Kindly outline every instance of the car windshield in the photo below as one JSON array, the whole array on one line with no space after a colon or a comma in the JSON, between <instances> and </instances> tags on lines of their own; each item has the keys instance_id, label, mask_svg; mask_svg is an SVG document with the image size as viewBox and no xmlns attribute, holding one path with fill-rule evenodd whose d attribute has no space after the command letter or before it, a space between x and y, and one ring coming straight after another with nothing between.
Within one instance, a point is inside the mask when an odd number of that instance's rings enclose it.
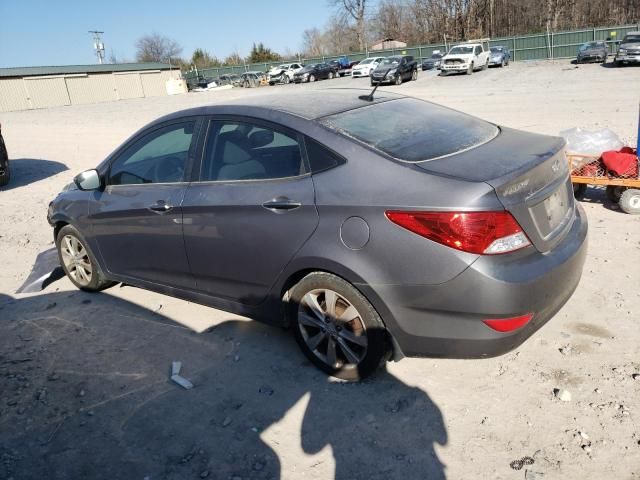
<instances>
[{"instance_id":1,"label":"car windshield","mask_svg":"<svg viewBox=\"0 0 640 480\"><path fill-rule=\"evenodd\" d=\"M501 53L503 51L503 47L491 47L490 50L493 53Z\"/></svg>"},{"instance_id":2,"label":"car windshield","mask_svg":"<svg viewBox=\"0 0 640 480\"><path fill-rule=\"evenodd\" d=\"M594 42L590 42L583 44L580 48L580 50L587 50L591 49L600 48L602 45L598 43Z\"/></svg>"},{"instance_id":3,"label":"car windshield","mask_svg":"<svg viewBox=\"0 0 640 480\"><path fill-rule=\"evenodd\" d=\"M426 161L472 148L492 139L499 134L499 129L494 125L471 116L432 103L410 98L388 101L328 116L321 120L325 125L391 156L398 159L413 162Z\"/></svg>"},{"instance_id":4,"label":"car windshield","mask_svg":"<svg viewBox=\"0 0 640 480\"><path fill-rule=\"evenodd\" d=\"M313 70L319 64L309 64L305 66L304 66L303 70Z\"/></svg>"},{"instance_id":5,"label":"car windshield","mask_svg":"<svg viewBox=\"0 0 640 480\"><path fill-rule=\"evenodd\" d=\"M454 46L449 52L449 54L472 54L473 52L473 47L471 46Z\"/></svg>"},{"instance_id":6,"label":"car windshield","mask_svg":"<svg viewBox=\"0 0 640 480\"><path fill-rule=\"evenodd\" d=\"M636 43L640 42L640 35L629 35L631 36L626 36L623 41L623 43Z\"/></svg>"},{"instance_id":7,"label":"car windshield","mask_svg":"<svg viewBox=\"0 0 640 480\"><path fill-rule=\"evenodd\" d=\"M441 59L442 57L442 55L440 54L432 54L431 59Z\"/></svg>"},{"instance_id":8,"label":"car windshield","mask_svg":"<svg viewBox=\"0 0 640 480\"><path fill-rule=\"evenodd\" d=\"M384 58L381 62L381 65L394 65L399 64L400 60L400 57L386 57L388 58Z\"/></svg>"},{"instance_id":9,"label":"car windshield","mask_svg":"<svg viewBox=\"0 0 640 480\"><path fill-rule=\"evenodd\" d=\"M365 59L358 63L361 65L372 63L373 59Z\"/></svg>"}]
</instances>

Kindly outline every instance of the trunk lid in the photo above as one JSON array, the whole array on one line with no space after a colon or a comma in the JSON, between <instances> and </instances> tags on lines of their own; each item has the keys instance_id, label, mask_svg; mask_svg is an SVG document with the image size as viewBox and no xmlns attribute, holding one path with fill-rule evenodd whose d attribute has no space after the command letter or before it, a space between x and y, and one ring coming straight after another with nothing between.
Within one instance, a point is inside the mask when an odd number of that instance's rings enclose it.
<instances>
[{"instance_id":1,"label":"trunk lid","mask_svg":"<svg viewBox=\"0 0 640 480\"><path fill-rule=\"evenodd\" d=\"M485 182L494 188L498 198L505 208L514 216L533 244L541 252L546 252L552 249L564 238L575 218L575 206L568 165L564 150L565 141L560 138L523 132L501 127L501 133L490 142L467 151L438 159L417 163L416 165L429 172L470 181Z\"/></svg>"}]
</instances>

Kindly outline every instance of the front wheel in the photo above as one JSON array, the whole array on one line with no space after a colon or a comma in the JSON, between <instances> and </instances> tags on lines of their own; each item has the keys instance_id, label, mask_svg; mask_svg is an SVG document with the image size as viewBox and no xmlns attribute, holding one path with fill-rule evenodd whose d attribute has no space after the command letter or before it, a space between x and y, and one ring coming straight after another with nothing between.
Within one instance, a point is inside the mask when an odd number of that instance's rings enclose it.
<instances>
[{"instance_id":1,"label":"front wheel","mask_svg":"<svg viewBox=\"0 0 640 480\"><path fill-rule=\"evenodd\" d=\"M416 81L418 77L418 73L417 69L415 70L413 70L411 79L414 81Z\"/></svg>"},{"instance_id":2,"label":"front wheel","mask_svg":"<svg viewBox=\"0 0 640 480\"><path fill-rule=\"evenodd\" d=\"M310 75L309 78L309 82L315 82L316 79L314 75Z\"/></svg>"},{"instance_id":3,"label":"front wheel","mask_svg":"<svg viewBox=\"0 0 640 480\"><path fill-rule=\"evenodd\" d=\"M403 81L402 78L401 74L397 74L396 78L395 79L395 85L401 85Z\"/></svg>"},{"instance_id":4,"label":"front wheel","mask_svg":"<svg viewBox=\"0 0 640 480\"><path fill-rule=\"evenodd\" d=\"M94 256L87 245L86 241L74 227L70 225L65 225L58 233L56 239L56 245L60 263L65 273L71 282L78 288L87 291L94 292L102 290L115 284L115 282L110 281L105 278Z\"/></svg>"},{"instance_id":5,"label":"front wheel","mask_svg":"<svg viewBox=\"0 0 640 480\"><path fill-rule=\"evenodd\" d=\"M622 192L619 203L620 207L625 213L632 214L640 214L640 189L632 189L630 188Z\"/></svg>"},{"instance_id":6,"label":"front wheel","mask_svg":"<svg viewBox=\"0 0 640 480\"><path fill-rule=\"evenodd\" d=\"M472 75L474 70L474 65L475 64L471 63L468 68L466 74L468 75Z\"/></svg>"},{"instance_id":7,"label":"front wheel","mask_svg":"<svg viewBox=\"0 0 640 480\"><path fill-rule=\"evenodd\" d=\"M330 80L334 78L334 76L333 72L329 72L328 77L329 81Z\"/></svg>"},{"instance_id":8,"label":"front wheel","mask_svg":"<svg viewBox=\"0 0 640 480\"><path fill-rule=\"evenodd\" d=\"M288 84L290 83L290 79L288 75L284 74L282 75L284 75L283 82L284 84Z\"/></svg>"},{"instance_id":9,"label":"front wheel","mask_svg":"<svg viewBox=\"0 0 640 480\"><path fill-rule=\"evenodd\" d=\"M369 376L386 360L388 351L388 334L381 319L373 307L359 291L340 277L324 272L315 272L306 276L293 288L289 299L288 314L296 340L306 356L315 366L328 374L345 380L356 381Z\"/></svg>"}]
</instances>

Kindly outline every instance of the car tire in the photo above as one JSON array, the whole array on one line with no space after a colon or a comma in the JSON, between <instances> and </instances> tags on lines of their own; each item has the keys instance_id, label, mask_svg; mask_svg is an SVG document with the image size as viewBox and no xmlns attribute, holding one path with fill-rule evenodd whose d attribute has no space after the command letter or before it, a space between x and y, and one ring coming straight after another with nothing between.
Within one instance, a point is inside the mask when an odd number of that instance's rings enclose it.
<instances>
[{"instance_id":1,"label":"car tire","mask_svg":"<svg viewBox=\"0 0 640 480\"><path fill-rule=\"evenodd\" d=\"M380 317L374 308L358 290L342 278L326 272L315 272L306 276L290 291L287 314L295 339L306 356L319 369L332 376L349 381L358 381L372 374L387 360L390 349L389 335Z\"/></svg>"},{"instance_id":2,"label":"car tire","mask_svg":"<svg viewBox=\"0 0 640 480\"><path fill-rule=\"evenodd\" d=\"M418 70L416 69L412 71L412 75L411 79L412 81L416 81L418 77Z\"/></svg>"},{"instance_id":3,"label":"car tire","mask_svg":"<svg viewBox=\"0 0 640 480\"><path fill-rule=\"evenodd\" d=\"M614 63L616 67L620 67L624 64L622 62L618 60L614 60Z\"/></svg>"},{"instance_id":4,"label":"car tire","mask_svg":"<svg viewBox=\"0 0 640 480\"><path fill-rule=\"evenodd\" d=\"M103 290L112 286L116 283L107 279L101 270L99 265L85 240L75 227L71 225L66 225L60 229L56 237L56 246L60 263L65 273L71 282L79 289L90 292L95 292Z\"/></svg>"},{"instance_id":5,"label":"car tire","mask_svg":"<svg viewBox=\"0 0 640 480\"><path fill-rule=\"evenodd\" d=\"M315 82L316 79L314 75L313 74L309 76L308 79L309 82Z\"/></svg>"},{"instance_id":6,"label":"car tire","mask_svg":"<svg viewBox=\"0 0 640 480\"><path fill-rule=\"evenodd\" d=\"M473 61L469 66L466 73L468 75L472 75L474 71L474 66Z\"/></svg>"},{"instance_id":7,"label":"car tire","mask_svg":"<svg viewBox=\"0 0 640 480\"><path fill-rule=\"evenodd\" d=\"M285 84L289 84L291 80L288 75L284 74L283 73L284 80L283 78L283 83Z\"/></svg>"},{"instance_id":8,"label":"car tire","mask_svg":"<svg viewBox=\"0 0 640 480\"><path fill-rule=\"evenodd\" d=\"M625 213L632 214L640 214L640 189L632 189L630 188L622 192L619 203L620 207Z\"/></svg>"},{"instance_id":9,"label":"car tire","mask_svg":"<svg viewBox=\"0 0 640 480\"><path fill-rule=\"evenodd\" d=\"M505 67L506 63L505 65L505 61L503 58L499 66L501 67L499 68L501 68Z\"/></svg>"},{"instance_id":10,"label":"car tire","mask_svg":"<svg viewBox=\"0 0 640 480\"><path fill-rule=\"evenodd\" d=\"M487 60L487 62L482 66L482 70L487 70L489 65L489 60Z\"/></svg>"},{"instance_id":11,"label":"car tire","mask_svg":"<svg viewBox=\"0 0 640 480\"><path fill-rule=\"evenodd\" d=\"M11 175L10 168L10 164L8 160L7 161L6 166L3 174L0 174L0 187L5 186L9 183Z\"/></svg>"},{"instance_id":12,"label":"car tire","mask_svg":"<svg viewBox=\"0 0 640 480\"><path fill-rule=\"evenodd\" d=\"M607 186L605 192L607 197L611 202L615 203L619 203L622 194L626 189L626 187L620 186L615 186L609 185L611 186Z\"/></svg>"},{"instance_id":13,"label":"car tire","mask_svg":"<svg viewBox=\"0 0 640 480\"><path fill-rule=\"evenodd\" d=\"M397 74L395 78L395 85L401 85L403 81L402 78L401 74Z\"/></svg>"},{"instance_id":14,"label":"car tire","mask_svg":"<svg viewBox=\"0 0 640 480\"><path fill-rule=\"evenodd\" d=\"M583 198L585 193L587 189L587 184L579 183L573 183L572 186L573 186L573 190L574 198L578 199L579 200Z\"/></svg>"},{"instance_id":15,"label":"car tire","mask_svg":"<svg viewBox=\"0 0 640 480\"><path fill-rule=\"evenodd\" d=\"M333 72L329 72L328 77L329 81L330 80L334 78L334 76Z\"/></svg>"}]
</instances>

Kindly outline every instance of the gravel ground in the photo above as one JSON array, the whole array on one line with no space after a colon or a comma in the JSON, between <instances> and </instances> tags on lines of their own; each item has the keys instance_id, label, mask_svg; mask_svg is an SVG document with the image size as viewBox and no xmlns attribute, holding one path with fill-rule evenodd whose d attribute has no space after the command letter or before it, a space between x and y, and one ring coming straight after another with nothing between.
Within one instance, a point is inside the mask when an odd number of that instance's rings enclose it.
<instances>
[{"instance_id":1,"label":"gravel ground","mask_svg":"<svg viewBox=\"0 0 640 480\"><path fill-rule=\"evenodd\" d=\"M579 289L555 318L517 350L500 358L481 360L404 359L363 384L331 382L307 363L288 333L230 314L130 287L116 287L95 296L77 290L64 278L36 294L15 294L38 253L52 247L51 231L45 219L47 203L79 171L92 167L136 129L164 113L233 97L268 94L276 91L340 86L368 88L368 81L347 78L313 84L243 89L0 114L3 132L13 163L13 183L0 192L1 213L0 247L0 478L83 478L338 479L439 478L462 479L640 479L640 218L624 214L597 189L590 188L583 203L590 221L590 252ZM575 66L559 62L515 64L466 76L439 77L423 71L417 81L386 88L440 103L510 127L550 134L575 126L612 128L627 142L636 142L640 68L609 68L598 65ZM182 374L196 385L187 391L167 381L172 359L184 362Z\"/></svg>"}]
</instances>

